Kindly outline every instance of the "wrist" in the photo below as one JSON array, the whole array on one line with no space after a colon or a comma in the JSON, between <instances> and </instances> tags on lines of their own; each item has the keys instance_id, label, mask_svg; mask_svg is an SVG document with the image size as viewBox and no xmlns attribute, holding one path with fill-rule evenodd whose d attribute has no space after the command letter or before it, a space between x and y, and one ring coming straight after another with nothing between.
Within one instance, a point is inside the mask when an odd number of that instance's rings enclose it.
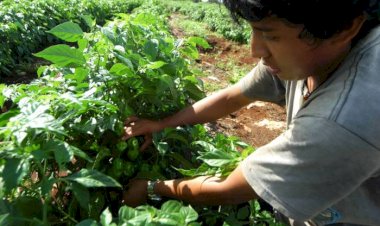
<instances>
[{"instance_id":1,"label":"wrist","mask_svg":"<svg viewBox=\"0 0 380 226\"><path fill-rule=\"evenodd\" d=\"M155 193L154 189L158 181L159 182L158 180L153 180L155 181L148 181L147 184L147 196L148 200L156 201L160 201L162 200L161 196Z\"/></svg>"}]
</instances>

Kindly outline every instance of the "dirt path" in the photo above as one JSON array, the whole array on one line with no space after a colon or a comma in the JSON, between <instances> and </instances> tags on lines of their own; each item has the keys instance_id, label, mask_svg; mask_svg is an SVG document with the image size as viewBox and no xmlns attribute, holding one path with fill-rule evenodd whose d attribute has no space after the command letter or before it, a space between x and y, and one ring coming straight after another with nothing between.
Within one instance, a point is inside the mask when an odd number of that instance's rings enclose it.
<instances>
[{"instance_id":1,"label":"dirt path","mask_svg":"<svg viewBox=\"0 0 380 226\"><path fill-rule=\"evenodd\" d=\"M224 134L236 136L251 145L258 147L266 144L275 138L285 130L285 109L275 104L264 102L255 102L236 112L215 122L207 124L211 131L224 133ZM216 36L209 36L205 38L213 48L201 53L201 57L197 64L208 76L201 78L205 83L215 84L219 87L227 87L230 83L229 79L226 75L230 73L227 68L218 66L219 65L225 65L233 61L235 65L247 69L253 68L258 61L250 56L250 50L248 46L229 41ZM179 17L173 14L170 19L172 27L172 32L175 36L180 37L186 36L186 32L182 30L173 22Z\"/></svg>"}]
</instances>

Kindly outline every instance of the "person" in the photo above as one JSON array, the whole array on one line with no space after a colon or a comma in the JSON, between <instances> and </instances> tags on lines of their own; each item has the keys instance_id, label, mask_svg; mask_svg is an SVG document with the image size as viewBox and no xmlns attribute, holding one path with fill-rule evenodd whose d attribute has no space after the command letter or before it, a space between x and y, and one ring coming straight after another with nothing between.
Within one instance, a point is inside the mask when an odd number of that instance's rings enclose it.
<instances>
[{"instance_id":1,"label":"person","mask_svg":"<svg viewBox=\"0 0 380 226\"><path fill-rule=\"evenodd\" d=\"M213 205L236 204L260 198L270 204L277 212L276 216L288 225L323 225L332 224L363 225L380 225L380 81L380 29L378 17L379 1L365 0L283 0L279 1L267 0L224 0L224 4L230 11L234 20L246 19L252 27L251 49L253 57L261 58L256 67L236 84L221 90L203 99L171 116L158 121L143 119L134 116L126 119L124 139L144 134L146 141L142 148L148 146L151 134L168 127L213 121L239 109L255 100L268 101L286 105L287 115L287 127L285 132L271 142L259 148L249 156L226 178L212 177L207 176L152 182L137 179L130 182L129 189L124 192L123 200L127 205L136 206L146 202L148 196L162 196L186 201L191 203Z\"/></svg>"}]
</instances>

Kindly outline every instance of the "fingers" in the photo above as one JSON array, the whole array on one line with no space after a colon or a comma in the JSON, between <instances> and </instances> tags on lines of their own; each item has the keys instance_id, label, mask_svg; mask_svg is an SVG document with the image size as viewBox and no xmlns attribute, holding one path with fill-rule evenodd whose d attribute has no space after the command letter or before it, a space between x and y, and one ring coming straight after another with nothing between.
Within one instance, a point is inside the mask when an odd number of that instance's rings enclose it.
<instances>
[{"instance_id":1,"label":"fingers","mask_svg":"<svg viewBox=\"0 0 380 226\"><path fill-rule=\"evenodd\" d=\"M138 120L139 118L136 116L131 116L129 117L125 120L124 125L127 125Z\"/></svg>"},{"instance_id":2,"label":"fingers","mask_svg":"<svg viewBox=\"0 0 380 226\"><path fill-rule=\"evenodd\" d=\"M124 128L124 135L122 136L122 140L126 140L134 136L136 136L136 134L134 134L131 127L129 126L127 127L126 125Z\"/></svg>"},{"instance_id":3,"label":"fingers","mask_svg":"<svg viewBox=\"0 0 380 226\"><path fill-rule=\"evenodd\" d=\"M124 133L121 139L123 140L127 140L133 137L144 135L144 143L140 146L139 150L141 151L145 150L148 146L152 144L152 134L151 128L154 123L154 122L149 120L141 119L135 116L131 116L126 119L124 123Z\"/></svg>"},{"instance_id":4,"label":"fingers","mask_svg":"<svg viewBox=\"0 0 380 226\"><path fill-rule=\"evenodd\" d=\"M152 142L152 137L149 133L149 135L145 135L144 138L144 143L141 145L140 150L141 151L143 151L154 142Z\"/></svg>"},{"instance_id":5,"label":"fingers","mask_svg":"<svg viewBox=\"0 0 380 226\"><path fill-rule=\"evenodd\" d=\"M126 119L124 123L124 134L122 138L122 140L126 140L134 136L142 135L133 127L135 126L135 122L139 120L140 119L136 116L131 116Z\"/></svg>"}]
</instances>

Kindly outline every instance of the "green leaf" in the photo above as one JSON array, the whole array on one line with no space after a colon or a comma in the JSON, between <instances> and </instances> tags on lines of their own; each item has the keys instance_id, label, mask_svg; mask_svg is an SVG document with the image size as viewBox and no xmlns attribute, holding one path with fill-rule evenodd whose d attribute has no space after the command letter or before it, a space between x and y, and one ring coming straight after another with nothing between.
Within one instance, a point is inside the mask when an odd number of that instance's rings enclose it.
<instances>
[{"instance_id":1,"label":"green leaf","mask_svg":"<svg viewBox=\"0 0 380 226\"><path fill-rule=\"evenodd\" d=\"M169 226L172 225L170 226L175 226L179 225L180 219L175 219L175 215L171 214L163 214L159 215L157 220L160 226L161 225Z\"/></svg>"},{"instance_id":2,"label":"green leaf","mask_svg":"<svg viewBox=\"0 0 380 226\"><path fill-rule=\"evenodd\" d=\"M184 216L186 224L191 223L189 222L196 221L198 218L198 214L191 206L185 207L185 206L180 209L180 212L183 217Z\"/></svg>"},{"instance_id":3,"label":"green leaf","mask_svg":"<svg viewBox=\"0 0 380 226\"><path fill-rule=\"evenodd\" d=\"M89 43L90 42L86 39L82 39L78 40L78 50L82 52L84 51L84 49L88 47Z\"/></svg>"},{"instance_id":4,"label":"green leaf","mask_svg":"<svg viewBox=\"0 0 380 226\"><path fill-rule=\"evenodd\" d=\"M89 205L88 205L90 201L90 194L87 188L75 182L72 182L72 188L73 192L81 207L86 210L89 210Z\"/></svg>"},{"instance_id":5,"label":"green leaf","mask_svg":"<svg viewBox=\"0 0 380 226\"><path fill-rule=\"evenodd\" d=\"M103 226L107 226L111 224L112 220L112 215L109 209L107 209L109 208L105 209L102 213L100 217L100 221Z\"/></svg>"},{"instance_id":6,"label":"green leaf","mask_svg":"<svg viewBox=\"0 0 380 226\"><path fill-rule=\"evenodd\" d=\"M244 220L248 218L250 214L250 210L249 206L245 206L243 207L238 210L237 217L238 220Z\"/></svg>"},{"instance_id":7,"label":"green leaf","mask_svg":"<svg viewBox=\"0 0 380 226\"><path fill-rule=\"evenodd\" d=\"M226 153L222 151L215 151L213 152L208 152L199 157L198 158L202 160L207 164L210 166L219 167L230 163L234 161L235 159Z\"/></svg>"},{"instance_id":8,"label":"green leaf","mask_svg":"<svg viewBox=\"0 0 380 226\"><path fill-rule=\"evenodd\" d=\"M143 52L148 56L151 61L154 61L156 58L158 54L159 48L159 41L156 39L151 39L146 42L143 48Z\"/></svg>"},{"instance_id":9,"label":"green leaf","mask_svg":"<svg viewBox=\"0 0 380 226\"><path fill-rule=\"evenodd\" d=\"M131 219L132 219L138 215L138 211L137 211L131 207L127 206L124 206L120 208L118 213L119 217L120 223L122 222L126 222Z\"/></svg>"},{"instance_id":10,"label":"green leaf","mask_svg":"<svg viewBox=\"0 0 380 226\"><path fill-rule=\"evenodd\" d=\"M191 46L190 45L185 47L181 50L184 55L193 59L198 59L199 57L199 53L196 48L197 47Z\"/></svg>"},{"instance_id":11,"label":"green leaf","mask_svg":"<svg viewBox=\"0 0 380 226\"><path fill-rule=\"evenodd\" d=\"M69 42L75 42L79 40L83 37L83 32L81 28L80 28L78 24L71 22L67 22L60 24L48 31L46 32L49 33L50 33L63 40Z\"/></svg>"},{"instance_id":12,"label":"green leaf","mask_svg":"<svg viewBox=\"0 0 380 226\"><path fill-rule=\"evenodd\" d=\"M122 63L117 63L113 65L110 70L110 73L118 75L126 75L124 74L131 75L133 73L131 69L129 67Z\"/></svg>"},{"instance_id":13,"label":"green leaf","mask_svg":"<svg viewBox=\"0 0 380 226\"><path fill-rule=\"evenodd\" d=\"M167 156L174 159L175 161L179 162L182 166L182 168L187 169L189 169L194 168L193 164L178 153L172 152L168 153L167 152Z\"/></svg>"},{"instance_id":14,"label":"green leaf","mask_svg":"<svg viewBox=\"0 0 380 226\"><path fill-rule=\"evenodd\" d=\"M204 92L196 85L193 83L188 82L185 84L185 88L186 92L190 97L191 98L195 100L199 100L205 96Z\"/></svg>"},{"instance_id":15,"label":"green leaf","mask_svg":"<svg viewBox=\"0 0 380 226\"><path fill-rule=\"evenodd\" d=\"M145 13L141 13L137 15L133 20L133 22L141 25L146 25L155 24L157 23L157 19L156 16L155 16L151 14Z\"/></svg>"},{"instance_id":16,"label":"green leaf","mask_svg":"<svg viewBox=\"0 0 380 226\"><path fill-rule=\"evenodd\" d=\"M5 165L3 170L2 173L2 177L4 185L5 191L10 191L15 188L19 186L19 185L23 179L29 172L29 168L30 164L28 160L26 159L13 158L11 159L6 159Z\"/></svg>"},{"instance_id":17,"label":"green leaf","mask_svg":"<svg viewBox=\"0 0 380 226\"><path fill-rule=\"evenodd\" d=\"M65 179L70 181L74 181L88 188L91 187L121 187L121 186L117 181L110 177L96 170L92 170L82 169L82 170L67 177L65 177Z\"/></svg>"},{"instance_id":18,"label":"green leaf","mask_svg":"<svg viewBox=\"0 0 380 226\"><path fill-rule=\"evenodd\" d=\"M19 110L17 109L13 109L9 111L4 113L0 114L0 127L5 126L9 121L9 119L19 114Z\"/></svg>"},{"instance_id":19,"label":"green leaf","mask_svg":"<svg viewBox=\"0 0 380 226\"><path fill-rule=\"evenodd\" d=\"M166 64L166 62L160 61L154 61L156 62L152 62L146 65L148 67L146 68L152 69L156 69L160 68Z\"/></svg>"},{"instance_id":20,"label":"green leaf","mask_svg":"<svg viewBox=\"0 0 380 226\"><path fill-rule=\"evenodd\" d=\"M199 45L197 46L201 46L201 47L206 49L210 48L210 46L208 42L204 39L200 37L191 37L186 40L194 46Z\"/></svg>"},{"instance_id":21,"label":"green leaf","mask_svg":"<svg viewBox=\"0 0 380 226\"><path fill-rule=\"evenodd\" d=\"M203 141L196 141L192 143L198 145L199 145L203 147L205 150L203 151L208 152L214 152L218 150L211 144L207 142Z\"/></svg>"},{"instance_id":22,"label":"green leaf","mask_svg":"<svg viewBox=\"0 0 380 226\"><path fill-rule=\"evenodd\" d=\"M42 180L40 185L41 191L42 194L47 196L49 195L50 197L52 189L54 185L57 181L57 179L52 176L51 177L47 179L48 178L45 178Z\"/></svg>"},{"instance_id":23,"label":"green leaf","mask_svg":"<svg viewBox=\"0 0 380 226\"><path fill-rule=\"evenodd\" d=\"M82 221L79 223L75 225L77 226L99 226L99 225L95 220L91 219L87 219Z\"/></svg>"},{"instance_id":24,"label":"green leaf","mask_svg":"<svg viewBox=\"0 0 380 226\"><path fill-rule=\"evenodd\" d=\"M132 70L133 70L133 63L129 59L118 53L114 52L115 57L121 61L121 62L127 66Z\"/></svg>"},{"instance_id":25,"label":"green leaf","mask_svg":"<svg viewBox=\"0 0 380 226\"><path fill-rule=\"evenodd\" d=\"M79 83L80 83L85 80L88 76L89 72L89 69L81 68L80 67L75 69L75 73L73 74L69 74L65 76L67 79L71 79L77 81Z\"/></svg>"},{"instance_id":26,"label":"green leaf","mask_svg":"<svg viewBox=\"0 0 380 226\"><path fill-rule=\"evenodd\" d=\"M174 200L170 200L166 202L161 206L161 211L167 212L170 213L179 212L182 207L182 204L178 201Z\"/></svg>"},{"instance_id":27,"label":"green leaf","mask_svg":"<svg viewBox=\"0 0 380 226\"><path fill-rule=\"evenodd\" d=\"M38 78L42 77L41 76L45 71L48 67L49 66L40 66L37 71Z\"/></svg>"},{"instance_id":28,"label":"green leaf","mask_svg":"<svg viewBox=\"0 0 380 226\"><path fill-rule=\"evenodd\" d=\"M51 140L42 146L42 150L46 151L47 152L53 152L55 157L55 159L58 164L60 168L64 166L64 164L70 162L74 155L72 149L70 149L68 144L62 141L58 140Z\"/></svg>"},{"instance_id":29,"label":"green leaf","mask_svg":"<svg viewBox=\"0 0 380 226\"><path fill-rule=\"evenodd\" d=\"M169 148L169 144L166 142L158 142L160 143L156 144L156 147L159 152L161 155L165 155L168 152Z\"/></svg>"},{"instance_id":30,"label":"green leaf","mask_svg":"<svg viewBox=\"0 0 380 226\"><path fill-rule=\"evenodd\" d=\"M38 53L34 54L36 56L50 61L57 65L62 67L70 65L79 66L80 66L86 63L86 61L82 53L78 50L67 45L61 44L57 45L55 45L48 48Z\"/></svg>"},{"instance_id":31,"label":"green leaf","mask_svg":"<svg viewBox=\"0 0 380 226\"><path fill-rule=\"evenodd\" d=\"M88 27L93 28L96 24L96 20L91 17L93 16L89 15L84 15L80 17L85 21L85 22Z\"/></svg>"},{"instance_id":32,"label":"green leaf","mask_svg":"<svg viewBox=\"0 0 380 226\"><path fill-rule=\"evenodd\" d=\"M10 214L8 213L6 214L4 214L0 215L0 225L9 225L10 222L8 221Z\"/></svg>"},{"instance_id":33,"label":"green leaf","mask_svg":"<svg viewBox=\"0 0 380 226\"><path fill-rule=\"evenodd\" d=\"M0 108L2 108L6 98L3 94L2 95L4 88L5 90L6 86L5 84L0 84Z\"/></svg>"},{"instance_id":34,"label":"green leaf","mask_svg":"<svg viewBox=\"0 0 380 226\"><path fill-rule=\"evenodd\" d=\"M159 77L159 78L161 82L160 86L161 85L165 89L169 88L170 91L173 97L173 99L177 99L178 98L178 94L176 89L175 84L172 77L168 75L165 74Z\"/></svg>"}]
</instances>

